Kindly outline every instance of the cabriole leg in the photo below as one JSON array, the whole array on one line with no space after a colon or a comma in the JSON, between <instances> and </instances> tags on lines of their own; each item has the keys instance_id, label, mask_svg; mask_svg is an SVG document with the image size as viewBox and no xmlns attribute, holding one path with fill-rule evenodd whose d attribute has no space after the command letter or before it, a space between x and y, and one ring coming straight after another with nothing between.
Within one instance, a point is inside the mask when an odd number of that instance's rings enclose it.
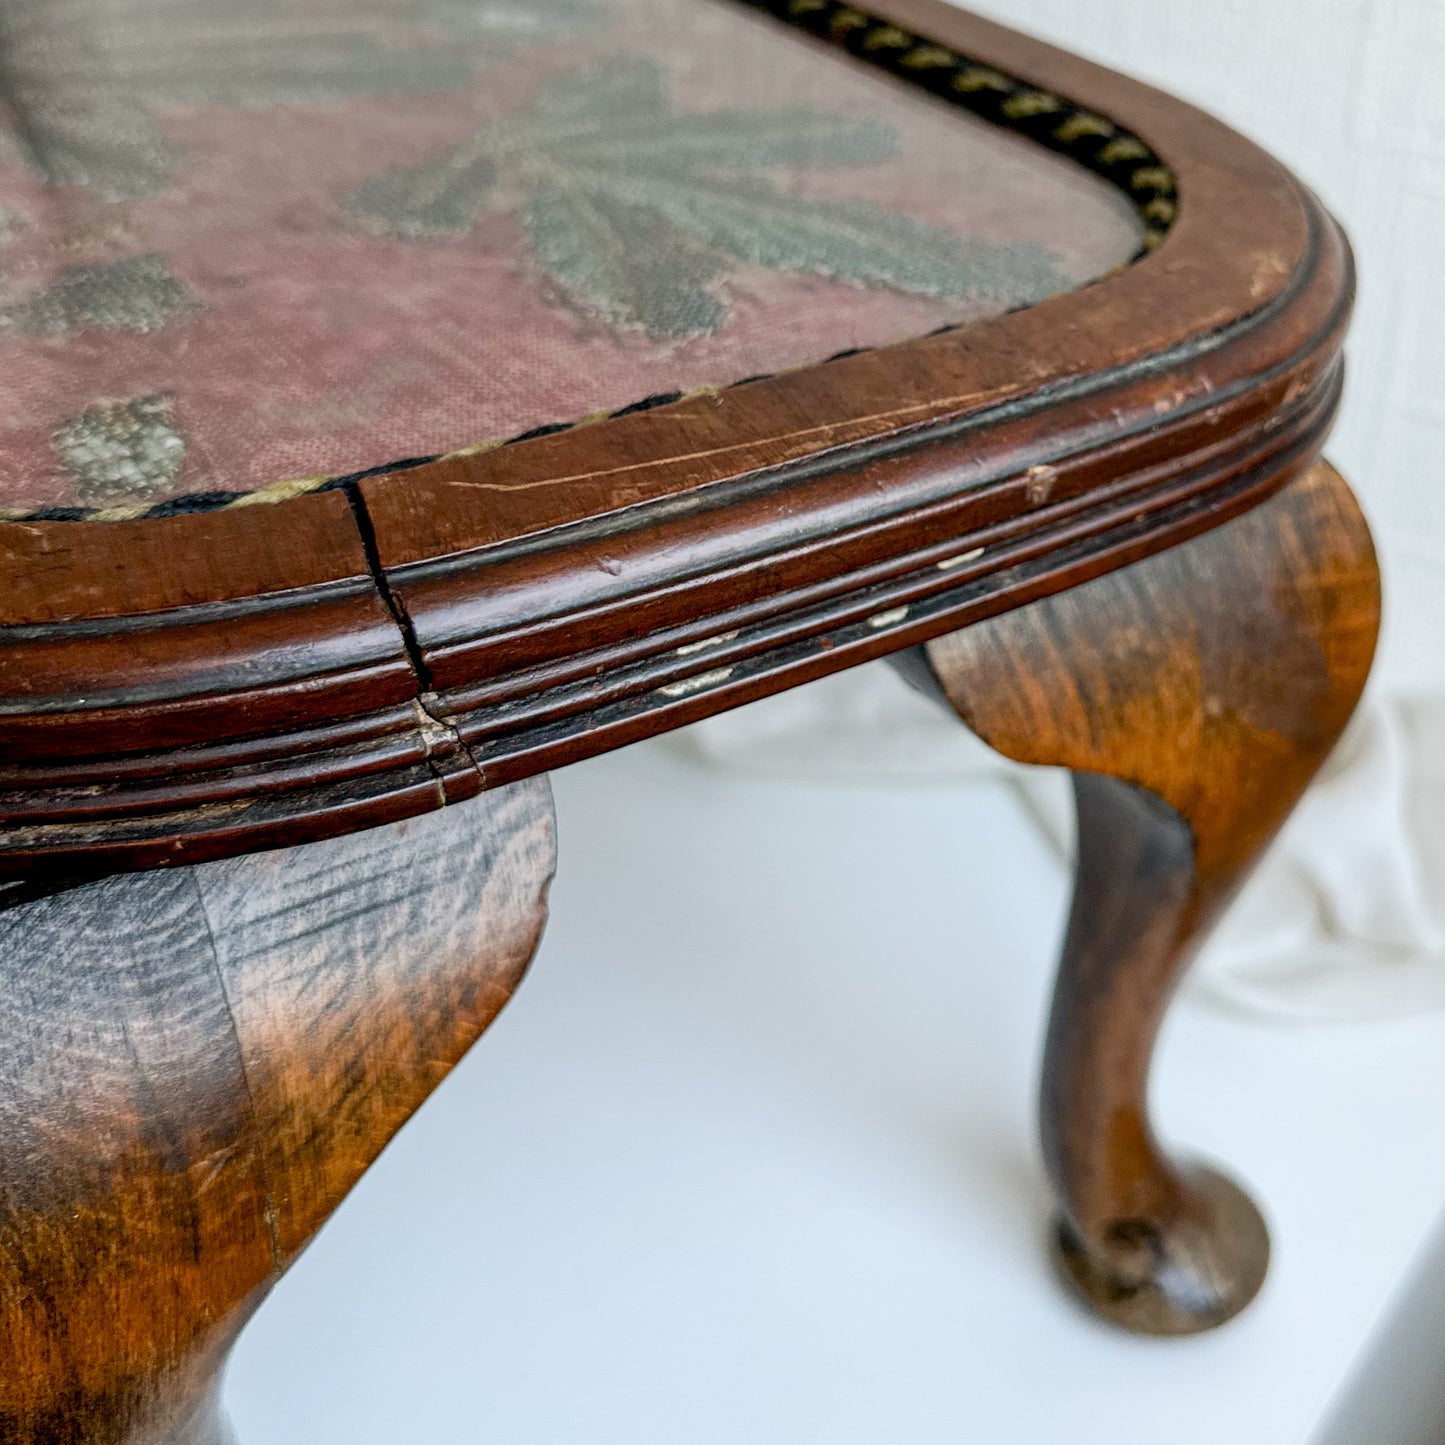
<instances>
[{"instance_id":1,"label":"cabriole leg","mask_svg":"<svg viewBox=\"0 0 1445 1445\"><path fill-rule=\"evenodd\" d=\"M1041 1111L1044 1158L1061 1206L1056 1248L1067 1276L1097 1311L1133 1331L1176 1335L1206 1329L1232 1317L1254 1297L1267 1271L1268 1238L1259 1214L1244 1194L1213 1170L1175 1161L1160 1145L1148 1115L1147 1084L1155 1038L1177 980L1332 748L1355 707L1372 661L1379 618L1379 578L1367 528L1343 479L1321 463L1259 509L1180 547L1070 591L948 636L900 660L911 680L922 678L989 744L1013 760L1072 769L1079 825L1076 882L1046 1046Z\"/></svg>"},{"instance_id":2,"label":"cabriole leg","mask_svg":"<svg viewBox=\"0 0 1445 1445\"><path fill-rule=\"evenodd\" d=\"M0 1432L4 1445L219 1445L230 1437L216 1403L226 1353L250 1314L390 1138L490 1022L518 983L540 937L555 851L550 791L541 778L496 791L450 809L341 839L236 860L115 877L0 912Z\"/></svg>"}]
</instances>

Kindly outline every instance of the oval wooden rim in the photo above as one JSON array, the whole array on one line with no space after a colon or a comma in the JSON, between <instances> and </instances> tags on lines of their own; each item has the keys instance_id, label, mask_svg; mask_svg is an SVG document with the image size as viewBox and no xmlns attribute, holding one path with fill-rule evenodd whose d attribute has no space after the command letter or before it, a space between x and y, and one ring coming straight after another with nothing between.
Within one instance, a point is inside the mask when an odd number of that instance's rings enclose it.
<instances>
[{"instance_id":1,"label":"oval wooden rim","mask_svg":"<svg viewBox=\"0 0 1445 1445\"><path fill-rule=\"evenodd\" d=\"M1152 255L1090 287L996 319L472 457L456 458L278 505L148 521L0 523L0 874L152 866L298 842L415 813L918 642L1172 545L1259 502L1317 457L1339 398L1339 356L1354 288L1347 244L1317 203L1270 157L1216 121L1161 93L934 0L894 0L873 9L891 23L1085 105L1145 138L1178 177L1182 206L1171 235Z\"/></svg>"}]
</instances>

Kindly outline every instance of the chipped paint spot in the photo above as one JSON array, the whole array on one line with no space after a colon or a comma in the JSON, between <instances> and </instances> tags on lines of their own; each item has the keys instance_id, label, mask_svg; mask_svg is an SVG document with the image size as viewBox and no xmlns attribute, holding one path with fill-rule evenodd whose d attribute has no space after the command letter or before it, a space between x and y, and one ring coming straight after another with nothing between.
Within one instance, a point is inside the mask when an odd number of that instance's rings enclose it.
<instances>
[{"instance_id":1,"label":"chipped paint spot","mask_svg":"<svg viewBox=\"0 0 1445 1445\"><path fill-rule=\"evenodd\" d=\"M1027 474L1026 498L1030 505L1038 505L1047 500L1051 494L1058 478L1058 473L1055 467L1045 465L1030 467Z\"/></svg>"},{"instance_id":2,"label":"chipped paint spot","mask_svg":"<svg viewBox=\"0 0 1445 1445\"><path fill-rule=\"evenodd\" d=\"M739 635L739 629L719 634L677 647L674 651L675 656L684 657L721 646L736 639Z\"/></svg>"},{"instance_id":3,"label":"chipped paint spot","mask_svg":"<svg viewBox=\"0 0 1445 1445\"><path fill-rule=\"evenodd\" d=\"M874 615L867 619L868 626L876 630L893 626L905 620L908 616L911 609L907 606L903 606Z\"/></svg>"},{"instance_id":4,"label":"chipped paint spot","mask_svg":"<svg viewBox=\"0 0 1445 1445\"><path fill-rule=\"evenodd\" d=\"M420 699L413 699L412 706L423 746L429 758L439 751L445 752L451 749L457 741L454 731L431 714Z\"/></svg>"},{"instance_id":5,"label":"chipped paint spot","mask_svg":"<svg viewBox=\"0 0 1445 1445\"><path fill-rule=\"evenodd\" d=\"M942 572L950 571L974 561L982 557L987 549L981 546L969 551L943 560L936 564L936 569Z\"/></svg>"},{"instance_id":6,"label":"chipped paint spot","mask_svg":"<svg viewBox=\"0 0 1445 1445\"><path fill-rule=\"evenodd\" d=\"M725 667L674 682L658 688L657 692L664 697L673 698L683 697L719 684L727 680L736 670L732 667Z\"/></svg>"}]
</instances>

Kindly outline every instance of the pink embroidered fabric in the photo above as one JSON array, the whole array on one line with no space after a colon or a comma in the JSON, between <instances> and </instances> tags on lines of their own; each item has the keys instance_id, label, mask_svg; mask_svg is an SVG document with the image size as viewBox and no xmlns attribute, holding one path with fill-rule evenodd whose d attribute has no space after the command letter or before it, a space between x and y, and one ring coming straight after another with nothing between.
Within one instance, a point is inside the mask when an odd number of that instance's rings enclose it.
<instances>
[{"instance_id":1,"label":"pink embroidered fabric","mask_svg":"<svg viewBox=\"0 0 1445 1445\"><path fill-rule=\"evenodd\" d=\"M1075 288L1129 261L1140 245L1141 225L1121 195L1073 163L944 105L728 0L5 0L0 22L0 516L137 516L172 497L257 492L280 499L328 478L498 440L667 393L732 382L977 319Z\"/></svg>"}]
</instances>

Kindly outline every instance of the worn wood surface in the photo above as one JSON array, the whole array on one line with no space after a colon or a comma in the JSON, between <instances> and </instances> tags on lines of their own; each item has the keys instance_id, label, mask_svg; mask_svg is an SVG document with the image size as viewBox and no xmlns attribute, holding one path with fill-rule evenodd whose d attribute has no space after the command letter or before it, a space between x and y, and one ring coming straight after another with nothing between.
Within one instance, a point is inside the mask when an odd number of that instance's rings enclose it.
<instances>
[{"instance_id":1,"label":"worn wood surface","mask_svg":"<svg viewBox=\"0 0 1445 1445\"><path fill-rule=\"evenodd\" d=\"M458 808L337 840L235 860L110 878L0 911L0 1440L15 1445L216 1445L227 1437L215 1403L220 1367L236 1334L268 1290L391 1137L497 1013L518 982L539 938L555 850L549 787L543 778L495 791Z\"/></svg>"},{"instance_id":2,"label":"worn wood surface","mask_svg":"<svg viewBox=\"0 0 1445 1445\"><path fill-rule=\"evenodd\" d=\"M489 452L360 482L340 493L166 521L0 523L0 877L92 866L137 868L230 855L394 820L923 640L1166 547L1261 500L1317 453L1339 397L1338 357L1353 288L1347 246L1319 205L1260 149L1172 98L931 0L888 0L887 19L1087 106L1148 139L1179 179L1181 215L1160 250L1094 285L998 319ZM803 43L780 26L779 45Z\"/></svg>"},{"instance_id":3,"label":"worn wood surface","mask_svg":"<svg viewBox=\"0 0 1445 1445\"><path fill-rule=\"evenodd\" d=\"M1353 710L1371 665L1379 619L1379 578L1367 527L1339 474L1320 464L1270 503L1198 540L1072 591L934 642L904 666L939 691L977 734L1011 759L1073 770L1079 822L1077 879L1046 1048L1041 1114L1045 1161L1061 1202L1060 1252L1069 1275L1098 1310L1135 1330L1179 1334L1215 1325L1243 1308L1262 1283L1269 1251L1264 1226L1249 1201L1217 1173L1173 1160L1154 1135L1146 1089L1155 1037L1177 979L1325 759Z\"/></svg>"},{"instance_id":4,"label":"worn wood surface","mask_svg":"<svg viewBox=\"0 0 1445 1445\"><path fill-rule=\"evenodd\" d=\"M887 19L1099 111L1148 139L1180 180L1181 218L1156 253L1091 287L979 325L291 502L138 523L0 523L0 886L0 1239L0 1441L165 1445L216 1440L215 1371L245 1317L389 1137L501 1006L536 944L553 846L544 784L521 779L842 668L922 643L954 706L1003 752L1076 770L1084 848L1050 1043L1044 1113L1047 1158L1065 1209L1064 1258L1101 1308L1139 1329L1197 1329L1239 1308L1263 1273L1263 1226L1232 1186L1173 1166L1149 1131L1145 1095L1149 1051L1173 979L1323 757L1353 705L1373 648L1376 576L1365 533L1338 478L1313 466L1338 404L1353 277L1347 244L1313 197L1249 142L1173 99L931 0L886 0ZM153 869L47 893L79 875Z\"/></svg>"}]
</instances>

